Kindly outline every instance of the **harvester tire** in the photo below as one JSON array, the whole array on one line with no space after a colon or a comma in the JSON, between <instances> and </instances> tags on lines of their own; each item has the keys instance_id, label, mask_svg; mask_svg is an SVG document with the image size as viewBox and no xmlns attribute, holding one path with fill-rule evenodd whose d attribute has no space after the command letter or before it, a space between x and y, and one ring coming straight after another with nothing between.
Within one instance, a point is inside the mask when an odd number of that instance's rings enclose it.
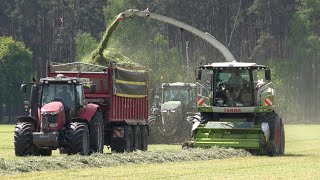
<instances>
[{"instance_id":1,"label":"harvester tire","mask_svg":"<svg viewBox=\"0 0 320 180\"><path fill-rule=\"evenodd\" d=\"M14 143L15 155L18 156L26 156L33 155L34 150L35 146L33 145L32 134L32 124L29 122L20 122L16 124L14 134Z\"/></svg>"},{"instance_id":2,"label":"harvester tire","mask_svg":"<svg viewBox=\"0 0 320 180\"><path fill-rule=\"evenodd\" d=\"M149 140L149 144L157 144L164 143L163 137L160 135L158 127L159 129L160 125L160 123L161 119L158 119L160 118L154 115L153 116L149 116L148 123L149 128L150 132L149 135L150 133Z\"/></svg>"},{"instance_id":3,"label":"harvester tire","mask_svg":"<svg viewBox=\"0 0 320 180\"><path fill-rule=\"evenodd\" d=\"M148 129L147 125L142 125L141 127L140 125L141 137L141 150L143 151L147 151L148 147Z\"/></svg>"},{"instance_id":4,"label":"harvester tire","mask_svg":"<svg viewBox=\"0 0 320 180\"><path fill-rule=\"evenodd\" d=\"M95 152L99 153L103 153L104 145L104 126L103 119L101 111L97 111L92 118L92 119L90 122L90 151L91 153Z\"/></svg>"},{"instance_id":5,"label":"harvester tire","mask_svg":"<svg viewBox=\"0 0 320 180\"><path fill-rule=\"evenodd\" d=\"M270 137L266 147L267 148L266 151L269 156L278 156L282 154L280 154L281 144L281 128L280 123L281 125L281 120L279 116L275 113L269 113L264 116L263 117L262 122L265 122L269 124L270 133Z\"/></svg>"},{"instance_id":6,"label":"harvester tire","mask_svg":"<svg viewBox=\"0 0 320 180\"><path fill-rule=\"evenodd\" d=\"M281 128L280 144L280 154L281 156L284 155L285 151L285 135L284 126L282 122L282 119L281 121L280 128L281 126L280 130Z\"/></svg>"},{"instance_id":7,"label":"harvester tire","mask_svg":"<svg viewBox=\"0 0 320 180\"><path fill-rule=\"evenodd\" d=\"M133 127L132 125L133 137L133 149L136 150L141 150L141 131L139 126L138 125L134 125Z\"/></svg>"},{"instance_id":8,"label":"harvester tire","mask_svg":"<svg viewBox=\"0 0 320 180\"><path fill-rule=\"evenodd\" d=\"M87 124L83 123L75 122L74 123L70 123L70 129L68 129L69 141L70 152L67 154L75 154L88 155L89 153L90 140L89 135L89 130Z\"/></svg>"}]
</instances>

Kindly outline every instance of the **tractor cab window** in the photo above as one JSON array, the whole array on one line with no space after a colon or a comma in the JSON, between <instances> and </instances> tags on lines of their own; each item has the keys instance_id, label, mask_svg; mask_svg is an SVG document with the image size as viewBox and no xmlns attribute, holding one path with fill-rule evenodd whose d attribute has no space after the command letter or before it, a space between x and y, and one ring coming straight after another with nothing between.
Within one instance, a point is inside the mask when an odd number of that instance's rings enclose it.
<instances>
[{"instance_id":1,"label":"tractor cab window","mask_svg":"<svg viewBox=\"0 0 320 180\"><path fill-rule=\"evenodd\" d=\"M76 97L76 104L80 105L81 106L85 105L83 104L84 98L84 94L82 85L77 85L76 88L76 94L77 92Z\"/></svg>"},{"instance_id":2,"label":"tractor cab window","mask_svg":"<svg viewBox=\"0 0 320 180\"><path fill-rule=\"evenodd\" d=\"M73 91L74 86L70 84L45 84L43 87L41 105L42 103L42 106L53 101L61 101L64 105L65 107L70 108L74 108L74 104L73 103L75 99L74 89Z\"/></svg>"},{"instance_id":3,"label":"tractor cab window","mask_svg":"<svg viewBox=\"0 0 320 180\"><path fill-rule=\"evenodd\" d=\"M187 89L185 88L169 88L171 87L164 89L164 102L171 101L182 101L180 102L184 103L188 102L189 97L188 94L189 94Z\"/></svg>"},{"instance_id":4,"label":"tractor cab window","mask_svg":"<svg viewBox=\"0 0 320 180\"><path fill-rule=\"evenodd\" d=\"M217 106L251 106L252 104L252 90L250 81L249 70L245 69L236 68L238 69L232 68L234 69L221 69L217 70L217 72L215 80L215 92L214 105Z\"/></svg>"}]
</instances>

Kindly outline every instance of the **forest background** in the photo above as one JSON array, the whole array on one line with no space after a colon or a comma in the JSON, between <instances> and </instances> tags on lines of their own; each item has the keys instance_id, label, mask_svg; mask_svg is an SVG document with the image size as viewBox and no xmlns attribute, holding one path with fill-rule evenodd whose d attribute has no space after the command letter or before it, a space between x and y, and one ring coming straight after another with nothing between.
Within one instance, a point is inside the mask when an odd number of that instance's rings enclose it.
<instances>
[{"instance_id":1,"label":"forest background","mask_svg":"<svg viewBox=\"0 0 320 180\"><path fill-rule=\"evenodd\" d=\"M174 18L211 34L231 51L237 60L241 62L254 62L267 65L272 69L273 79L277 90L276 103L278 111L287 123L319 123L320 91L320 0L205 0L73 0L0 0L0 113L0 123L14 123L14 117L23 113L23 98L19 92L21 81L31 82L32 77L38 78L45 77L47 63L51 61L56 62L65 62L86 61L101 39L106 28L120 12L132 8L143 10L147 8L152 12ZM214 62L224 61L223 56L209 44L189 33L176 27L151 20L137 18L133 20L129 19L121 23L113 35L106 54L110 59L130 60L152 69L152 88L156 89L163 82L190 82L194 80L194 70L198 65Z\"/></svg>"}]
</instances>

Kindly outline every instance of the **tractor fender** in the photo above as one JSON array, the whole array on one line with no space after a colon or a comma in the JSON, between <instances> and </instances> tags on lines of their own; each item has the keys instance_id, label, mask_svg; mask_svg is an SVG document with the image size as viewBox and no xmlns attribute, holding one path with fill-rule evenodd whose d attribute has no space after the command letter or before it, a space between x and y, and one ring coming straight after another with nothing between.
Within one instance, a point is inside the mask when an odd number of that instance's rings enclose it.
<instances>
[{"instance_id":1,"label":"tractor fender","mask_svg":"<svg viewBox=\"0 0 320 180\"><path fill-rule=\"evenodd\" d=\"M95 104L89 103L91 104L88 104L84 107L80 109L80 117L87 120L87 122L90 122L93 116L97 111L99 107L100 106Z\"/></svg>"},{"instance_id":2,"label":"tractor fender","mask_svg":"<svg viewBox=\"0 0 320 180\"><path fill-rule=\"evenodd\" d=\"M28 116L19 116L17 119L17 123L27 122L31 122L33 125L36 131L38 131L39 127L39 123L38 122L35 118Z\"/></svg>"}]
</instances>

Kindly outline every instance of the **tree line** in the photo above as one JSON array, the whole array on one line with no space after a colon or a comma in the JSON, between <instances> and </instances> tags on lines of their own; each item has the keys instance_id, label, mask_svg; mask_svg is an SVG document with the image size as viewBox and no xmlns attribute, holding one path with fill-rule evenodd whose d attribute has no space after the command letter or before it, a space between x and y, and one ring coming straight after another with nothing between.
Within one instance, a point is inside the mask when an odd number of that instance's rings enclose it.
<instances>
[{"instance_id":1,"label":"tree line","mask_svg":"<svg viewBox=\"0 0 320 180\"><path fill-rule=\"evenodd\" d=\"M320 96L320 67L319 63L320 51L320 17L320 2L316 0L237 0L227 1L219 0L199 1L185 0L89 0L73 0L69 1L61 0L48 0L44 1L36 0L0 0L0 36L10 36L16 41L21 41L32 53L30 77L34 76L38 78L45 76L45 66L48 61L65 62L71 62L85 60L96 47L109 23L113 21L117 14L130 8L136 8L142 10L148 8L150 12L164 15L184 22L201 30L212 34L215 38L228 47L238 61L265 64L272 68L273 78L278 90L276 102L280 113L287 121L302 122L306 120L317 121L320 114L317 110L320 106L317 100ZM152 87L158 87L161 82L192 81L194 70L200 64L212 62L224 61L223 56L209 44L182 29L159 22L136 17L135 19L128 19L121 23L113 35L108 47L110 52L114 52L111 58L128 57L133 61L152 68Z\"/></svg>"}]
</instances>

